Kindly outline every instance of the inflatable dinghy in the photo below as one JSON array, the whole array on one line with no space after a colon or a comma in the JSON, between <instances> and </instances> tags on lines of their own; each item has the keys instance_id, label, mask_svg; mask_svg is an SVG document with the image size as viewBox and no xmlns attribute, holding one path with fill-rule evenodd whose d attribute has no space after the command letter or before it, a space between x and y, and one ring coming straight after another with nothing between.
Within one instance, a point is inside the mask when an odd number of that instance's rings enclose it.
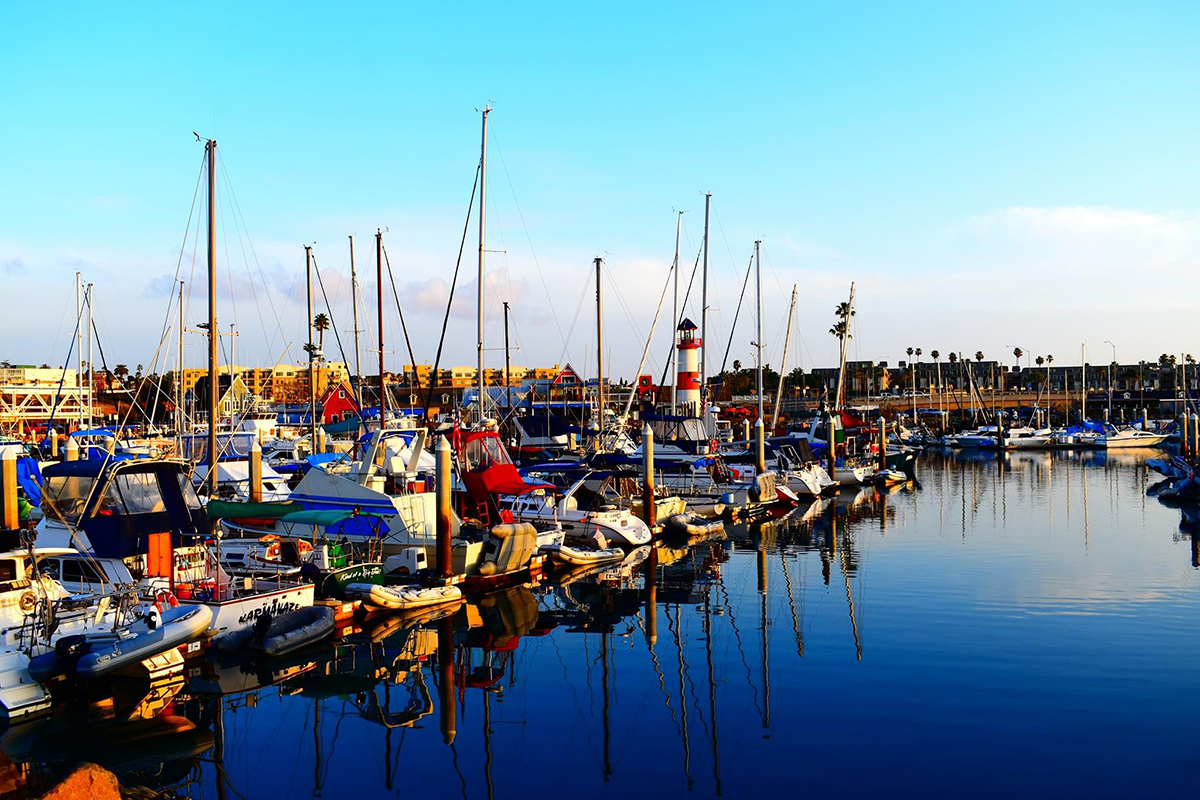
<instances>
[{"instance_id":1,"label":"inflatable dinghy","mask_svg":"<svg viewBox=\"0 0 1200 800\"><path fill-rule=\"evenodd\" d=\"M711 521L705 520L694 514L684 513L673 515L667 519L667 525L673 529L691 536L710 534L725 530L721 521Z\"/></svg>"},{"instance_id":2,"label":"inflatable dinghy","mask_svg":"<svg viewBox=\"0 0 1200 800\"><path fill-rule=\"evenodd\" d=\"M253 626L226 634L217 643L218 650L227 652L245 649L257 650L268 656L280 656L321 640L332 634L335 628L335 609L325 606L309 606L296 609L273 619L268 613L260 616Z\"/></svg>"},{"instance_id":3,"label":"inflatable dinghy","mask_svg":"<svg viewBox=\"0 0 1200 800\"><path fill-rule=\"evenodd\" d=\"M54 644L56 649L30 660L29 675L40 682L67 673L84 680L99 678L185 644L201 636L208 628L212 620L212 611L205 605L183 605L152 613L131 624L114 630L64 637Z\"/></svg>"},{"instance_id":4,"label":"inflatable dinghy","mask_svg":"<svg viewBox=\"0 0 1200 800\"><path fill-rule=\"evenodd\" d=\"M593 549L587 549L560 544L541 547L540 552L544 553L557 562L575 566L588 566L615 562L623 560L626 554L621 548Z\"/></svg>"},{"instance_id":5,"label":"inflatable dinghy","mask_svg":"<svg viewBox=\"0 0 1200 800\"><path fill-rule=\"evenodd\" d=\"M426 587L414 585L398 585L388 586L354 583L346 586L343 591L347 599L360 601L366 606L380 609L397 610L415 609L459 600L463 594L457 586Z\"/></svg>"}]
</instances>

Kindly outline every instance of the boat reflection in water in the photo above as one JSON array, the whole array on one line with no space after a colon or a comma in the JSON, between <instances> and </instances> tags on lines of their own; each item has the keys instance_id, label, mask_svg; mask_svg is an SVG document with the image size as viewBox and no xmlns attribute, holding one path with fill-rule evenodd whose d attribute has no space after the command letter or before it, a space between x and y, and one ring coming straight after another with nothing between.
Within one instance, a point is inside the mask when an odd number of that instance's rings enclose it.
<instances>
[{"instance_id":1,"label":"boat reflection in water","mask_svg":"<svg viewBox=\"0 0 1200 800\"><path fill-rule=\"evenodd\" d=\"M48 720L10 729L0 745L30 787L43 788L81 759L113 768L126 783L206 797L320 796L350 798L397 794L501 798L523 795L610 797L658 795L745 796L805 773L813 791L835 791L853 767L861 793L880 794L900 781L919 780L934 793L946 793L999 757L1010 766L998 789L1011 793L1019 784L1076 794L1104 785L1120 793L1148 779L1164 792L1185 776L1174 768L1144 769L1164 752L1186 764L1185 739L1164 708L1195 709L1185 672L1165 651L1196 657L1200 600L1179 585L1181 560L1197 566L1196 515L1164 507L1144 493L1152 481L1129 453L926 453L919 483L849 490L799 506L783 518L727 525L723 534L669 537L630 552L621 563L549 571L544 582L465 599L415 616L390 615L352 623L333 642L280 659L192 657L181 674L156 686L112 683L107 693L62 703ZM1140 735L1121 738L1129 773L1100 763L1068 779L1020 756L1026 747L1057 748L1059 765L1104 752L1123 725L1134 725ZM1131 693L1109 688L1102 711L1082 701L1081 670L1111 688L1151 657L1158 680ZM1026 744L1003 734L1031 719L1054 736ZM1136 613L1137 645L1121 640ZM1079 665L1076 645L1098 655ZM1143 713L1164 731L1134 724ZM828 741L854 741L844 753Z\"/></svg>"}]
</instances>

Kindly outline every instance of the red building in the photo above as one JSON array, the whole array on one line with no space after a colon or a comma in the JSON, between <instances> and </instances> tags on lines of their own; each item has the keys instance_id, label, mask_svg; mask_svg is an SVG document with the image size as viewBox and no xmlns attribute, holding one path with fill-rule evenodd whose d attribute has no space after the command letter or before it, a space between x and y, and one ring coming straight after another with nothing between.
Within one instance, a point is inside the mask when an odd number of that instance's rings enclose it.
<instances>
[{"instance_id":1,"label":"red building","mask_svg":"<svg viewBox=\"0 0 1200 800\"><path fill-rule=\"evenodd\" d=\"M321 408L322 424L329 424L358 416L358 411L352 390L345 381L330 384L318 400Z\"/></svg>"}]
</instances>

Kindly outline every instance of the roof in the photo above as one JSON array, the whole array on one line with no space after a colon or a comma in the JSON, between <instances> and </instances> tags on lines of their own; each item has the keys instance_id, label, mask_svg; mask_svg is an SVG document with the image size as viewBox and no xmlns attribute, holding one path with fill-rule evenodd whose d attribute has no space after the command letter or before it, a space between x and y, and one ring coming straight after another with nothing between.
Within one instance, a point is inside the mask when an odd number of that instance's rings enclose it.
<instances>
[{"instance_id":1,"label":"roof","mask_svg":"<svg viewBox=\"0 0 1200 800\"><path fill-rule=\"evenodd\" d=\"M680 323L676 329L680 331L689 330L697 330L698 326L688 318L684 318Z\"/></svg>"},{"instance_id":2,"label":"roof","mask_svg":"<svg viewBox=\"0 0 1200 800\"><path fill-rule=\"evenodd\" d=\"M183 462L165 459L140 459L130 460L108 459L90 459L86 460L66 461L49 465L42 470L43 478L62 477L96 477L103 473L108 466L134 471L156 471L159 466L169 466L182 469Z\"/></svg>"}]
</instances>

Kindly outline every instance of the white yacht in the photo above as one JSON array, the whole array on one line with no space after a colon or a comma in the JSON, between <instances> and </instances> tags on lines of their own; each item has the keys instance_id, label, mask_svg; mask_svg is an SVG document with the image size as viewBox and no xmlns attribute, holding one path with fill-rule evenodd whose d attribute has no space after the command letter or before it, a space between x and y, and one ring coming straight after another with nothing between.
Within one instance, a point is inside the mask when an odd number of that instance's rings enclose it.
<instances>
[{"instance_id":1,"label":"white yacht","mask_svg":"<svg viewBox=\"0 0 1200 800\"><path fill-rule=\"evenodd\" d=\"M598 531L610 542L630 547L638 547L652 541L652 532L646 523L622 505L622 497L615 484L616 475L609 471L588 471L565 491L557 501L553 495L542 490L516 495L504 496L502 500L515 520L536 523L551 523L560 526L569 539L589 538Z\"/></svg>"}]
</instances>

